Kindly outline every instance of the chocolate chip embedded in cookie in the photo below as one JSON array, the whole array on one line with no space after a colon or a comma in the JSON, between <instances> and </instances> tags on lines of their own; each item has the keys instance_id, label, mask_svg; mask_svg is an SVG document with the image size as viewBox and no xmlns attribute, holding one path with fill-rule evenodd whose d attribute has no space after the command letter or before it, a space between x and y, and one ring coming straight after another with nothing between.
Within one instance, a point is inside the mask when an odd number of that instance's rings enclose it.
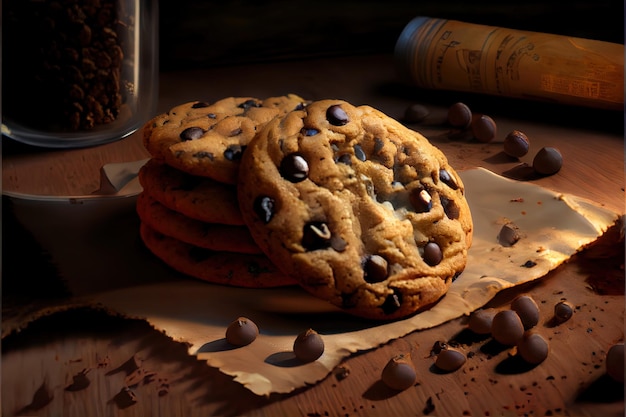
<instances>
[{"instance_id":1,"label":"chocolate chip embedded in cookie","mask_svg":"<svg viewBox=\"0 0 626 417\"><path fill-rule=\"evenodd\" d=\"M240 210L256 242L271 260L311 293L355 315L375 319L398 319L427 308L444 296L453 280L463 271L472 239L472 218L464 194L464 185L441 151L420 134L369 106L356 107L342 100L322 100L268 123L249 145L242 159L238 187Z\"/></svg>"},{"instance_id":2,"label":"chocolate chip embedded in cookie","mask_svg":"<svg viewBox=\"0 0 626 417\"><path fill-rule=\"evenodd\" d=\"M199 177L185 173L155 159L150 159L139 171L138 178L144 192L168 208L196 220L211 223L243 226L244 222L239 209L235 188L233 186L218 182L209 178Z\"/></svg>"},{"instance_id":3,"label":"chocolate chip embedded in cookie","mask_svg":"<svg viewBox=\"0 0 626 417\"><path fill-rule=\"evenodd\" d=\"M209 177L224 183L235 184L241 156L248 143L256 134L258 129L277 116L281 116L306 104L304 99L293 94L283 96L271 97L263 100L250 97L228 97L211 104L200 102L190 102L175 107L166 114L159 115L145 125L143 133L144 144L153 157L163 160L168 164L178 169L193 175Z\"/></svg>"}]
</instances>

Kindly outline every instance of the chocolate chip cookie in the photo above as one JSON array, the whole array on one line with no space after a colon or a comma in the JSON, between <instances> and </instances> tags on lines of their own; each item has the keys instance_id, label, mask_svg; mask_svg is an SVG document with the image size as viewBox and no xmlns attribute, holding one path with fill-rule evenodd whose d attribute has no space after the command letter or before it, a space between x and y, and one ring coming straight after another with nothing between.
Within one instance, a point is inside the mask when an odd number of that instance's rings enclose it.
<instances>
[{"instance_id":1,"label":"chocolate chip cookie","mask_svg":"<svg viewBox=\"0 0 626 417\"><path fill-rule=\"evenodd\" d=\"M468 250L472 241L472 220L462 181L441 151L430 143L425 137L370 106L355 106L341 100L321 100L269 122L250 143L242 158L238 183L238 196L241 213L255 240L270 259L309 292L357 316L385 320L406 317L431 306L444 296L452 282L465 268Z\"/></svg>"},{"instance_id":2,"label":"chocolate chip cookie","mask_svg":"<svg viewBox=\"0 0 626 417\"><path fill-rule=\"evenodd\" d=\"M152 158L139 171L138 178L144 192L168 208L193 219L209 223L243 226L244 222L239 209L235 187L208 178L191 175L176 169L164 163Z\"/></svg>"},{"instance_id":3,"label":"chocolate chip cookie","mask_svg":"<svg viewBox=\"0 0 626 417\"><path fill-rule=\"evenodd\" d=\"M158 258L171 268L185 275L208 282L216 284L250 288L269 288L296 285L295 281L278 270L265 256L261 255L214 251L188 244L171 237L161 234L142 222L140 228L140 236L146 247Z\"/></svg>"},{"instance_id":4,"label":"chocolate chip cookie","mask_svg":"<svg viewBox=\"0 0 626 417\"><path fill-rule=\"evenodd\" d=\"M256 254L260 254L261 250L252 238L246 226L236 226L204 222L193 219L175 211L169 209L142 191L137 197L136 210L141 221L159 233L199 247L216 251Z\"/></svg>"},{"instance_id":5,"label":"chocolate chip cookie","mask_svg":"<svg viewBox=\"0 0 626 417\"><path fill-rule=\"evenodd\" d=\"M303 107L306 103L304 99L294 94L261 99L250 97L231 97L220 100L211 104L199 101L186 103L175 107L168 112L155 117L144 126L143 133L144 146L154 158L162 160L171 166L193 175L209 177L221 182L232 184L236 182L241 155L248 143L256 134L258 129L275 117L283 115L292 110Z\"/></svg>"}]
</instances>

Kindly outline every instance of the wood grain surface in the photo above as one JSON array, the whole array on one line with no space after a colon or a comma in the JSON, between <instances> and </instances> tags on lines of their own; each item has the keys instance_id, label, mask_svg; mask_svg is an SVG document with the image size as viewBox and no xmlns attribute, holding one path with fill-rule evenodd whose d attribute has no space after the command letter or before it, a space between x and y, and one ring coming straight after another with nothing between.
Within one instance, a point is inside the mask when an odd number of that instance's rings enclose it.
<instances>
[{"instance_id":1,"label":"wood grain surface","mask_svg":"<svg viewBox=\"0 0 626 417\"><path fill-rule=\"evenodd\" d=\"M458 319L428 330L415 332L372 350L351 356L321 382L287 395L257 397L229 377L188 355L184 344L174 341L141 320L115 316L102 310L78 308L45 317L2 340L2 416L344 416L512 416L521 415L618 416L624 414L624 386L605 375L605 356L610 346L624 339L624 239L617 226L594 244L546 276L530 284L501 292L489 305L503 309L520 293L530 294L539 304L541 318L536 330L550 342L550 353L545 362L530 368L516 358L515 351L469 333L465 319ZM431 109L431 124L411 125L444 151L457 170L480 166L521 181L529 181L557 191L581 196L617 213L624 214L624 160L623 115L585 109L556 107L547 104L442 92L422 91L396 83L391 56L377 55L321 59L161 73L159 113L183 102L199 99L213 101L226 96L271 96L292 92L311 99L342 98L356 104L369 104L399 119L408 105L419 102ZM36 149L3 138L2 171L3 190L25 193L52 195L87 195L99 188L99 171L102 164L148 158L139 131L126 139L92 148L59 150ZM20 288L20 271L39 271L42 282L55 273L51 268L33 269L35 264L47 261L20 237L29 231L3 225L3 288L19 289L3 293L3 314L29 306L28 294L45 301L46 292ZM437 122L454 101L465 101L474 111L489 114L498 124L498 138L489 144L449 138L449 130ZM418 373L416 385L398 393L385 387L379 377L387 361L397 353L409 353ZM533 155L543 146L557 146L565 157L562 171L550 177L526 177ZM466 365L456 372L445 374L434 371L431 350L436 341L455 346L469 356ZM523 130L532 141L529 155L515 161L502 153L502 138L513 129ZM575 307L572 319L557 326L551 321L555 303L565 299Z\"/></svg>"}]
</instances>

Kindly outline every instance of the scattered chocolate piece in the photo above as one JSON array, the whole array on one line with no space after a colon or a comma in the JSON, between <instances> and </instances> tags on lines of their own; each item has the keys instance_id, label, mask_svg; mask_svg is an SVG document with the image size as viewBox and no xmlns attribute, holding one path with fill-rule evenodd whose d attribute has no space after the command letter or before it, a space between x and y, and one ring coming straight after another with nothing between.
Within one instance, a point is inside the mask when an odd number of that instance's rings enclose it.
<instances>
[{"instance_id":1,"label":"scattered chocolate piece","mask_svg":"<svg viewBox=\"0 0 626 417\"><path fill-rule=\"evenodd\" d=\"M436 355L437 355L442 351L448 348L448 344L446 342L442 341L436 341L433 345L431 349L430 354L431 356Z\"/></svg>"},{"instance_id":2,"label":"scattered chocolate piece","mask_svg":"<svg viewBox=\"0 0 626 417\"><path fill-rule=\"evenodd\" d=\"M624 343L622 342L612 345L608 350L606 358L606 371L607 375L617 382L624 383L624 374L625 370L624 365Z\"/></svg>"},{"instance_id":3,"label":"scattered chocolate piece","mask_svg":"<svg viewBox=\"0 0 626 417\"><path fill-rule=\"evenodd\" d=\"M521 358L527 363L535 365L541 363L547 358L549 351L549 347L548 343L539 333L528 332L524 334L522 339L517 346L517 351Z\"/></svg>"},{"instance_id":4,"label":"scattered chocolate piece","mask_svg":"<svg viewBox=\"0 0 626 417\"><path fill-rule=\"evenodd\" d=\"M497 236L497 240L500 245L504 247L510 247L519 241L520 237L517 226L511 223L507 223L502 226Z\"/></svg>"},{"instance_id":5,"label":"scattered chocolate piece","mask_svg":"<svg viewBox=\"0 0 626 417\"><path fill-rule=\"evenodd\" d=\"M426 119L430 113L429 109L425 106L421 104L412 104L406 108L404 116L404 121L408 123L419 123Z\"/></svg>"},{"instance_id":6,"label":"scattered chocolate piece","mask_svg":"<svg viewBox=\"0 0 626 417\"><path fill-rule=\"evenodd\" d=\"M556 173L561 169L563 162L563 157L558 149L551 147L543 147L534 157L532 166L535 172L542 175L552 175Z\"/></svg>"},{"instance_id":7,"label":"scattered chocolate piece","mask_svg":"<svg viewBox=\"0 0 626 417\"><path fill-rule=\"evenodd\" d=\"M515 345L522 339L524 332L524 326L518 314L512 310L501 310L493 318L491 332L494 339L504 345Z\"/></svg>"},{"instance_id":8,"label":"scattered chocolate piece","mask_svg":"<svg viewBox=\"0 0 626 417\"><path fill-rule=\"evenodd\" d=\"M137 403L137 399L135 394L132 390L127 387L124 387L117 393L113 399L118 408L123 409L127 408Z\"/></svg>"},{"instance_id":9,"label":"scattered chocolate piece","mask_svg":"<svg viewBox=\"0 0 626 417\"><path fill-rule=\"evenodd\" d=\"M472 118L471 127L473 135L478 141L486 143L493 141L495 139L497 132L497 126L494 120L490 116L485 115L481 115Z\"/></svg>"},{"instance_id":10,"label":"scattered chocolate piece","mask_svg":"<svg viewBox=\"0 0 626 417\"><path fill-rule=\"evenodd\" d=\"M317 332L312 329L307 329L307 330L299 334L296 338L293 345L293 351L295 355L300 361L308 363L316 360L324 353L324 343L322 337Z\"/></svg>"},{"instance_id":11,"label":"scattered chocolate piece","mask_svg":"<svg viewBox=\"0 0 626 417\"><path fill-rule=\"evenodd\" d=\"M522 131L514 130L507 134L504 140L503 145L504 152L508 155L512 157L518 158L524 156L528 153L529 149L529 141L527 136Z\"/></svg>"},{"instance_id":12,"label":"scattered chocolate piece","mask_svg":"<svg viewBox=\"0 0 626 417\"><path fill-rule=\"evenodd\" d=\"M472 113L469 107L465 104L461 102L457 102L449 107L448 110L447 119L449 124L454 127L464 129L470 126L472 119Z\"/></svg>"},{"instance_id":13,"label":"scattered chocolate piece","mask_svg":"<svg viewBox=\"0 0 626 417\"><path fill-rule=\"evenodd\" d=\"M415 384L417 377L415 369L411 361L409 354L400 354L391 358L383 369L381 376L382 382L390 388L399 391L405 390Z\"/></svg>"},{"instance_id":14,"label":"scattered chocolate piece","mask_svg":"<svg viewBox=\"0 0 626 417\"><path fill-rule=\"evenodd\" d=\"M260 333L258 327L251 319L244 317L239 317L228 325L225 336L228 343L235 346L243 346L248 345L254 341Z\"/></svg>"},{"instance_id":15,"label":"scattered chocolate piece","mask_svg":"<svg viewBox=\"0 0 626 417\"><path fill-rule=\"evenodd\" d=\"M409 200L412 206L416 212L420 213L429 212L432 208L432 198L426 189L415 188L410 192L409 196Z\"/></svg>"},{"instance_id":16,"label":"scattered chocolate piece","mask_svg":"<svg viewBox=\"0 0 626 417\"><path fill-rule=\"evenodd\" d=\"M82 371L74 375L73 374L73 379L72 383L65 388L66 391L79 391L86 388L90 385L90 381L87 377L87 373L89 372L89 369L83 369Z\"/></svg>"},{"instance_id":17,"label":"scattered chocolate piece","mask_svg":"<svg viewBox=\"0 0 626 417\"><path fill-rule=\"evenodd\" d=\"M468 328L473 332L480 335L490 334L491 332L493 319L498 310L491 308L486 308L484 309L480 309L475 311L470 315L468 323Z\"/></svg>"},{"instance_id":18,"label":"scattered chocolate piece","mask_svg":"<svg viewBox=\"0 0 626 417\"><path fill-rule=\"evenodd\" d=\"M539 309L537 304L532 297L525 295L520 295L513 300L511 304L511 309L517 313L521 320L523 324L525 331L535 326L539 321Z\"/></svg>"},{"instance_id":19,"label":"scattered chocolate piece","mask_svg":"<svg viewBox=\"0 0 626 417\"><path fill-rule=\"evenodd\" d=\"M455 349L449 348L441 351L437 357L435 362L435 366L441 370L447 372L451 372L457 370L462 367L465 363L467 359L465 355L461 352Z\"/></svg>"},{"instance_id":20,"label":"scattered chocolate piece","mask_svg":"<svg viewBox=\"0 0 626 417\"><path fill-rule=\"evenodd\" d=\"M573 308L568 302L564 301L559 301L554 308L554 318L557 323L562 323L568 320L572 317L573 313Z\"/></svg>"}]
</instances>

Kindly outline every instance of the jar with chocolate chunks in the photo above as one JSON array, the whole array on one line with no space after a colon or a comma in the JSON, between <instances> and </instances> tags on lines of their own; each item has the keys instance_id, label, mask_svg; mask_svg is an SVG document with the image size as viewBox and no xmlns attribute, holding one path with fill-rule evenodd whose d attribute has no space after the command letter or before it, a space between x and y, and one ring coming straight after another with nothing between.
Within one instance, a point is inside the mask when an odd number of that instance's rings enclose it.
<instances>
[{"instance_id":1,"label":"jar with chocolate chunks","mask_svg":"<svg viewBox=\"0 0 626 417\"><path fill-rule=\"evenodd\" d=\"M3 5L3 18L4 32L2 70L3 75L2 96L2 134L19 142L47 148L68 148L90 146L114 141L126 137L142 126L154 113L158 96L158 2L141 2L134 0L100 0L36 1L6 0Z\"/></svg>"}]
</instances>

